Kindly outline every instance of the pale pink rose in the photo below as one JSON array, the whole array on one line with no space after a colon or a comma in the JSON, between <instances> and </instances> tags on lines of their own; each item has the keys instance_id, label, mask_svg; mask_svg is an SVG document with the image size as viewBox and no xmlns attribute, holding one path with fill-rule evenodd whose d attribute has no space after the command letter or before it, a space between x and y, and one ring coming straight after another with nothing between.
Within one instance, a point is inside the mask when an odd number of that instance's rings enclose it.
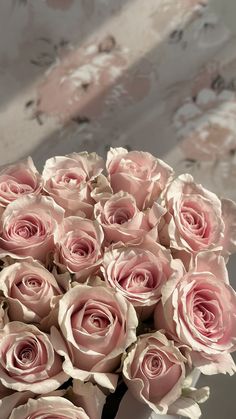
<instances>
[{"instance_id":1,"label":"pale pink rose","mask_svg":"<svg viewBox=\"0 0 236 419\"><path fill-rule=\"evenodd\" d=\"M62 270L65 269L74 274L75 279L79 282L84 282L92 273L96 273L101 262L102 252L101 246L102 246L104 235L102 229L96 221L86 219L74 216L65 218L63 224L56 237L55 262Z\"/></svg>"},{"instance_id":2,"label":"pale pink rose","mask_svg":"<svg viewBox=\"0 0 236 419\"><path fill-rule=\"evenodd\" d=\"M115 193L122 191L128 192L134 196L136 200L137 206L140 210L145 209L152 206L173 176L173 172L172 168L162 161L156 158L148 152L131 151L129 152L123 148L111 148L107 155L107 164L108 178Z\"/></svg>"},{"instance_id":3,"label":"pale pink rose","mask_svg":"<svg viewBox=\"0 0 236 419\"><path fill-rule=\"evenodd\" d=\"M15 408L10 415L9 419L34 419L38 418L51 419L55 418L66 419L90 419L89 417L81 407L77 407L68 400L62 397L54 396L48 396L44 397L41 397L37 399L29 399L27 403Z\"/></svg>"},{"instance_id":4,"label":"pale pink rose","mask_svg":"<svg viewBox=\"0 0 236 419\"><path fill-rule=\"evenodd\" d=\"M118 376L115 372L120 364L121 356L127 347L129 347L136 339L136 328L138 324L136 313L133 307L124 297L105 286L97 286L77 285L65 294L59 303L59 309L58 322L60 331L54 327L51 330L54 347L59 354L65 357L63 368L67 374L82 381L94 380L101 386L114 390L117 382Z\"/></svg>"},{"instance_id":5,"label":"pale pink rose","mask_svg":"<svg viewBox=\"0 0 236 419\"><path fill-rule=\"evenodd\" d=\"M44 261L49 253L54 249L54 235L58 227L63 221L64 210L56 204L51 197L41 196L34 196L30 195L18 199L8 205L2 216L0 227L0 257L4 257L8 255L18 259L30 257Z\"/></svg>"},{"instance_id":6,"label":"pale pink rose","mask_svg":"<svg viewBox=\"0 0 236 419\"><path fill-rule=\"evenodd\" d=\"M172 259L170 251L155 242L150 240L142 243L142 246L129 247L119 246L109 249L105 252L101 268L103 275L108 286L112 287L126 298L133 304L141 318L148 317L152 312L154 307L161 297L161 290L163 285L167 281L176 276L183 276L183 267L180 261Z\"/></svg>"},{"instance_id":7,"label":"pale pink rose","mask_svg":"<svg viewBox=\"0 0 236 419\"><path fill-rule=\"evenodd\" d=\"M59 156L51 158L46 161L42 175L45 182L44 189L58 204L66 210L66 215L81 215L83 214L90 219L93 214L93 209L94 201L91 197L92 183L102 171L104 166L103 159L95 153L88 154L87 152L83 152L79 153L73 153L67 156Z\"/></svg>"},{"instance_id":8,"label":"pale pink rose","mask_svg":"<svg viewBox=\"0 0 236 419\"><path fill-rule=\"evenodd\" d=\"M227 271L223 257L211 252L202 252L197 255L188 273L180 279L174 279L162 287L162 300L157 306L154 315L155 325L156 329L163 328L177 341L188 346L191 350L190 354L193 364L199 368L203 373L211 374L220 372L232 374L236 369L231 357L229 353L236 349L236 294L232 287L229 285Z\"/></svg>"},{"instance_id":9,"label":"pale pink rose","mask_svg":"<svg viewBox=\"0 0 236 419\"><path fill-rule=\"evenodd\" d=\"M123 371L124 379L129 389L137 400L147 404L156 414L166 414L169 408L181 395L185 377L185 359L178 348L174 344L173 342L168 340L162 332L158 332L151 334L146 334L139 336L137 342L129 349L123 364Z\"/></svg>"},{"instance_id":10,"label":"pale pink rose","mask_svg":"<svg viewBox=\"0 0 236 419\"><path fill-rule=\"evenodd\" d=\"M41 191L43 186L43 182L41 177L34 165L33 161L29 156L26 160L19 162L15 164L4 167L0 172L0 206L5 207L11 202L24 195L33 194L39 194Z\"/></svg>"},{"instance_id":11,"label":"pale pink rose","mask_svg":"<svg viewBox=\"0 0 236 419\"><path fill-rule=\"evenodd\" d=\"M125 192L118 192L105 201L101 201L96 204L94 208L94 213L96 219L102 227L105 235L105 239L107 244L119 241L128 244L138 244L143 240L145 236L149 236L155 240L158 240L158 226L163 215L165 214L166 210L159 205L154 203L152 207L143 212L137 208L135 198L131 195Z\"/></svg>"},{"instance_id":12,"label":"pale pink rose","mask_svg":"<svg viewBox=\"0 0 236 419\"><path fill-rule=\"evenodd\" d=\"M51 304L53 297L62 294L56 280L52 274L38 262L31 260L33 261L24 261L10 265L2 270L0 274L0 289L7 300L9 309L8 313L11 321L16 320L28 323L38 323L50 313L52 307Z\"/></svg>"},{"instance_id":13,"label":"pale pink rose","mask_svg":"<svg viewBox=\"0 0 236 419\"><path fill-rule=\"evenodd\" d=\"M46 393L54 390L61 386L69 378L62 368L62 364L60 356L56 354L48 335L40 331L37 327L15 321L7 324L0 332L0 380L5 387L19 391L29 390L35 393Z\"/></svg>"},{"instance_id":14,"label":"pale pink rose","mask_svg":"<svg viewBox=\"0 0 236 419\"><path fill-rule=\"evenodd\" d=\"M164 245L181 251L184 250L191 253L195 253L206 250L221 250L224 255L236 249L236 230L236 205L229 201L223 206L221 202L215 194L202 187L200 184L195 183L192 176L188 174L184 174L175 179L168 188L164 196L164 204L169 212L164 217L166 222L159 234L160 242ZM229 226L235 224L233 229ZM229 202L231 205L226 204Z\"/></svg>"}]
</instances>

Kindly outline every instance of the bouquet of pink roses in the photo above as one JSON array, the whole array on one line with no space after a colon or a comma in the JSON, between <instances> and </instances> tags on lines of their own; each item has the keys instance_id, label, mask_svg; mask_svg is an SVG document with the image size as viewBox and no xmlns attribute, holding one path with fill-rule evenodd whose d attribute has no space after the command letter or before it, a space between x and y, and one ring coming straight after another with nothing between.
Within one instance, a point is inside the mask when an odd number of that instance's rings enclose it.
<instances>
[{"instance_id":1,"label":"bouquet of pink roses","mask_svg":"<svg viewBox=\"0 0 236 419\"><path fill-rule=\"evenodd\" d=\"M0 403L1 419L34 419L38 418L83 419L114 418L117 408L115 401L121 398L127 387L134 397L160 415L179 414L193 419L200 417L201 413L198 403L207 400L209 388L195 389L192 378L196 369L204 374L235 373L235 366L230 353L236 349L236 295L229 283L226 266L229 255L236 249L236 206L231 200L221 200L213 193L196 184L190 175L185 174L175 178L171 167L148 153L116 148L108 152L106 164L107 176L103 175L104 161L98 154L85 152L50 158L45 164L42 175L38 173L31 158L3 169L0 173L0 207L1 215L0 238Z\"/></svg>"}]
</instances>

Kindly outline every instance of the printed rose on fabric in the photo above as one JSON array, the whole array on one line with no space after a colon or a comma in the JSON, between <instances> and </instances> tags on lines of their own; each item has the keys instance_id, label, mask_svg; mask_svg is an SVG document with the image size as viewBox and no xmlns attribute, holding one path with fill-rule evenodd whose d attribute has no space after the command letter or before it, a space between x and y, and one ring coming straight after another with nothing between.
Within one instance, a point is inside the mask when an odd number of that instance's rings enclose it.
<instances>
[{"instance_id":1,"label":"printed rose on fabric","mask_svg":"<svg viewBox=\"0 0 236 419\"><path fill-rule=\"evenodd\" d=\"M16 408L12 412L9 419L27 419L46 418L75 419L90 419L89 417L81 407L77 407L68 400L62 397L54 396L48 396L44 397L41 397L37 399L29 399L27 403Z\"/></svg>"},{"instance_id":2,"label":"printed rose on fabric","mask_svg":"<svg viewBox=\"0 0 236 419\"><path fill-rule=\"evenodd\" d=\"M155 325L156 329L163 328L177 341L188 346L191 350L190 355L194 366L198 367L203 373L210 374L220 373L218 372L233 374L236 369L233 361L230 355L236 348L236 294L232 287L229 285L227 271L223 257L211 252L203 252L198 254L189 271L181 280L174 279L162 287L162 298L160 303L158 303L154 314Z\"/></svg>"},{"instance_id":3,"label":"printed rose on fabric","mask_svg":"<svg viewBox=\"0 0 236 419\"><path fill-rule=\"evenodd\" d=\"M59 388L69 378L66 373L62 370L62 364L60 356L56 354L48 335L40 331L37 327L15 321L7 324L0 332L0 380L3 385L8 388L19 391L29 390L40 394L49 392Z\"/></svg>"},{"instance_id":4,"label":"printed rose on fabric","mask_svg":"<svg viewBox=\"0 0 236 419\"><path fill-rule=\"evenodd\" d=\"M54 235L58 227L63 222L64 210L56 204L51 197L41 196L34 196L30 195L18 199L8 205L2 216L0 227L0 257L4 257L8 255L14 258L20 259L30 257L44 262L49 254L54 248Z\"/></svg>"},{"instance_id":5,"label":"printed rose on fabric","mask_svg":"<svg viewBox=\"0 0 236 419\"><path fill-rule=\"evenodd\" d=\"M181 395L185 377L185 362L186 360L174 343L168 340L164 334L160 332L150 334L146 334L139 336L137 342L129 349L123 364L123 376L128 388L137 400L147 404L156 414L166 414L169 406L177 400Z\"/></svg>"},{"instance_id":6,"label":"printed rose on fabric","mask_svg":"<svg viewBox=\"0 0 236 419\"><path fill-rule=\"evenodd\" d=\"M26 160L4 167L0 172L0 206L5 207L11 202L24 195L32 194L36 195L40 193L43 187L43 183L42 178L35 167L32 159L29 156Z\"/></svg>"},{"instance_id":7,"label":"printed rose on fabric","mask_svg":"<svg viewBox=\"0 0 236 419\"><path fill-rule=\"evenodd\" d=\"M59 303L59 311L58 320L60 331L54 327L51 330L53 342L56 351L65 358L63 368L67 374L74 378L84 381L93 380L103 387L106 387L112 390L116 387L118 376L115 372L120 364L121 357L126 348L130 346L136 339L136 328L138 324L136 313L133 307L123 296L104 286L97 286L77 285L65 294Z\"/></svg>"},{"instance_id":8,"label":"printed rose on fabric","mask_svg":"<svg viewBox=\"0 0 236 419\"><path fill-rule=\"evenodd\" d=\"M163 205L165 205L168 211L164 218L166 222L159 234L160 242L164 245L179 250L184 250L193 254L205 250L222 250L223 255L236 250L236 206L233 202L231 206L226 204L232 202L226 199L224 206L216 195L204 188L199 184L195 183L192 176L188 174L184 174L175 179L170 185L165 193ZM233 229L229 228L234 224Z\"/></svg>"},{"instance_id":9,"label":"printed rose on fabric","mask_svg":"<svg viewBox=\"0 0 236 419\"><path fill-rule=\"evenodd\" d=\"M101 248L104 236L102 229L96 221L86 219L74 216L72 216L65 219L61 228L56 236L55 262L61 270L66 269L71 273L73 273L76 281L83 282L92 274L96 273L101 262L102 252Z\"/></svg>"},{"instance_id":10,"label":"printed rose on fabric","mask_svg":"<svg viewBox=\"0 0 236 419\"><path fill-rule=\"evenodd\" d=\"M94 210L95 217L103 229L105 237L105 242L108 244L115 242L122 242L126 244L138 244L143 240L145 236L149 236L155 240L158 240L158 226L163 216L166 212L166 210L156 203L149 209L143 212L137 208L135 198L131 195L125 192L118 192L105 201L100 201L95 205Z\"/></svg>"},{"instance_id":11,"label":"printed rose on fabric","mask_svg":"<svg viewBox=\"0 0 236 419\"><path fill-rule=\"evenodd\" d=\"M0 288L7 300L9 309L8 310L9 317L11 321L16 320L28 323L38 323L50 313L51 309L51 300L62 293L54 276L38 262L31 260L33 261L24 261L7 266L0 272Z\"/></svg>"},{"instance_id":12,"label":"printed rose on fabric","mask_svg":"<svg viewBox=\"0 0 236 419\"><path fill-rule=\"evenodd\" d=\"M188 159L202 161L216 161L228 155L236 150L235 122L236 112L236 97L235 92L228 90L222 90L219 94L212 89L204 88L198 93L194 99L190 99L178 109L174 116L174 120L175 130L180 141L179 143L184 156Z\"/></svg>"},{"instance_id":13,"label":"printed rose on fabric","mask_svg":"<svg viewBox=\"0 0 236 419\"><path fill-rule=\"evenodd\" d=\"M91 218L93 214L93 209L94 201L91 197L91 192L92 188L91 184L102 172L104 165L103 159L95 153L80 152L82 153L73 153L67 156L59 156L51 158L46 161L42 175L45 182L44 190L65 210L67 216L74 215L84 215L89 218Z\"/></svg>"},{"instance_id":14,"label":"printed rose on fabric","mask_svg":"<svg viewBox=\"0 0 236 419\"><path fill-rule=\"evenodd\" d=\"M128 152L125 148L111 148L107 155L107 160L106 165L108 173L108 180L110 181L114 194L120 191L124 191L133 195L137 203L137 207L141 210L151 207L158 198L173 176L173 169L161 160L156 158L148 152L132 151Z\"/></svg>"},{"instance_id":15,"label":"printed rose on fabric","mask_svg":"<svg viewBox=\"0 0 236 419\"><path fill-rule=\"evenodd\" d=\"M174 277L183 276L183 264L178 260L173 260L169 251L157 243L150 240L142 243L142 246L134 247L116 246L110 249L105 252L101 268L103 275L108 286L112 287L130 301L135 307L138 314L142 319L148 317L152 312L154 307L161 297L161 290L163 285L170 279Z\"/></svg>"}]
</instances>

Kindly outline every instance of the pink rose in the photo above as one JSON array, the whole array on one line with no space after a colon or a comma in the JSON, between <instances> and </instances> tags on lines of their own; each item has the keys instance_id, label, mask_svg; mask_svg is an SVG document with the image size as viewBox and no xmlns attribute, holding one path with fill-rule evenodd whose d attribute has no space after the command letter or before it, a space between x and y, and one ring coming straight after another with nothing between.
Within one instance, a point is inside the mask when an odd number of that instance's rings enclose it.
<instances>
[{"instance_id":1,"label":"pink rose","mask_svg":"<svg viewBox=\"0 0 236 419\"><path fill-rule=\"evenodd\" d=\"M43 186L42 179L40 175L35 167L32 159L29 156L26 160L6 167L0 171L0 206L5 207L11 202L24 195L31 194L39 194L41 191Z\"/></svg>"},{"instance_id":2,"label":"pink rose","mask_svg":"<svg viewBox=\"0 0 236 419\"><path fill-rule=\"evenodd\" d=\"M5 387L19 391L29 390L35 393L46 393L54 390L61 386L69 377L62 370L62 365L61 358L55 352L48 335L40 331L37 327L19 322L9 322L0 332L0 380Z\"/></svg>"},{"instance_id":3,"label":"pink rose","mask_svg":"<svg viewBox=\"0 0 236 419\"><path fill-rule=\"evenodd\" d=\"M74 274L76 280L83 283L91 274L96 272L101 262L102 253L101 248L104 236L102 229L96 221L86 219L74 216L72 216L65 219L63 224L56 237L55 263L62 269L66 268L69 272Z\"/></svg>"},{"instance_id":4,"label":"pink rose","mask_svg":"<svg viewBox=\"0 0 236 419\"><path fill-rule=\"evenodd\" d=\"M107 164L106 164L110 182L114 192L124 191L133 195L136 199L137 207L141 210L152 206L173 176L173 172L172 168L162 161L156 158L147 152L132 151L128 152L125 148L111 148L107 155Z\"/></svg>"},{"instance_id":5,"label":"pink rose","mask_svg":"<svg viewBox=\"0 0 236 419\"><path fill-rule=\"evenodd\" d=\"M169 251L154 241L146 241L139 247L116 247L109 249L105 252L101 270L108 286L114 288L132 303L142 318L150 316L155 304L160 300L162 286L173 277L181 275L183 271L183 267L179 260L173 260Z\"/></svg>"},{"instance_id":6,"label":"pink rose","mask_svg":"<svg viewBox=\"0 0 236 419\"><path fill-rule=\"evenodd\" d=\"M81 215L82 212L86 217L91 218L93 211L94 200L91 197L92 183L102 171L104 166L103 159L95 153L88 154L87 152L82 152L80 153L73 153L67 156L59 156L51 158L46 161L43 172L43 178L45 181L44 189L58 204L66 210L66 215Z\"/></svg>"},{"instance_id":7,"label":"pink rose","mask_svg":"<svg viewBox=\"0 0 236 419\"><path fill-rule=\"evenodd\" d=\"M55 203L51 197L41 196L34 196L30 195L18 199L8 205L2 216L0 227L0 258L8 255L18 259L30 257L44 261L49 253L54 249L54 234L58 227L62 223L64 210Z\"/></svg>"},{"instance_id":8,"label":"pink rose","mask_svg":"<svg viewBox=\"0 0 236 419\"><path fill-rule=\"evenodd\" d=\"M236 244L236 205L230 201L224 200L232 205L225 205L225 211L223 211L223 207L221 202L215 194L195 183L191 175L181 175L170 184L164 196L164 203L169 211L165 217L166 223L160 234L160 240L163 245L170 245L173 249L184 250L191 253L195 253L204 250L221 250L224 245L223 253L228 253L228 249L235 250ZM230 225L235 224L232 233L230 230ZM234 233L234 240L231 239Z\"/></svg>"},{"instance_id":9,"label":"pink rose","mask_svg":"<svg viewBox=\"0 0 236 419\"><path fill-rule=\"evenodd\" d=\"M49 396L45 397L41 397L37 399L29 399L27 403L16 408L12 412L9 419L34 419L38 418L51 419L55 418L66 419L90 419L89 417L81 407L77 407L68 400L62 397L54 396Z\"/></svg>"},{"instance_id":10,"label":"pink rose","mask_svg":"<svg viewBox=\"0 0 236 419\"><path fill-rule=\"evenodd\" d=\"M154 315L155 325L156 329L163 328L177 341L188 346L191 350L190 354L193 364L200 369L203 373L210 374L221 372L232 374L235 370L235 366L229 353L236 349L236 296L235 292L228 282L227 271L223 257L211 252L200 252L196 258L188 273L181 279L175 278L167 284L163 286L161 303L157 305Z\"/></svg>"},{"instance_id":11,"label":"pink rose","mask_svg":"<svg viewBox=\"0 0 236 419\"><path fill-rule=\"evenodd\" d=\"M38 323L50 313L51 309L51 300L56 296L62 294L56 280L52 274L38 262L31 260L33 261L24 261L5 267L0 274L0 288L7 299L8 303L10 320L18 320L27 323L33 322Z\"/></svg>"},{"instance_id":12,"label":"pink rose","mask_svg":"<svg viewBox=\"0 0 236 419\"><path fill-rule=\"evenodd\" d=\"M123 371L124 379L129 389L136 398L143 403L146 403L156 414L166 414L169 408L181 395L185 377L185 359L173 342L169 341L164 334L160 332L152 334L146 334L139 336L137 342L129 349L123 364Z\"/></svg>"},{"instance_id":13,"label":"pink rose","mask_svg":"<svg viewBox=\"0 0 236 419\"><path fill-rule=\"evenodd\" d=\"M92 379L100 385L114 390L116 385L118 376L114 373L119 366L122 354L136 339L136 328L138 324L136 313L132 305L122 296L111 289L104 286L97 286L77 285L65 294L59 303L59 309L58 322L61 333L54 327L52 329L52 335L54 347L59 354L66 358L62 368L72 377L84 381Z\"/></svg>"},{"instance_id":14,"label":"pink rose","mask_svg":"<svg viewBox=\"0 0 236 419\"><path fill-rule=\"evenodd\" d=\"M155 203L154 203L152 207L144 212L138 210L135 199L133 196L125 192L118 192L105 201L98 202L95 206L94 211L95 217L103 229L107 243L118 242L120 241L127 244L137 244L142 241L145 236L149 236L156 240L158 239L158 225L163 215L166 211L162 207Z\"/></svg>"}]
</instances>

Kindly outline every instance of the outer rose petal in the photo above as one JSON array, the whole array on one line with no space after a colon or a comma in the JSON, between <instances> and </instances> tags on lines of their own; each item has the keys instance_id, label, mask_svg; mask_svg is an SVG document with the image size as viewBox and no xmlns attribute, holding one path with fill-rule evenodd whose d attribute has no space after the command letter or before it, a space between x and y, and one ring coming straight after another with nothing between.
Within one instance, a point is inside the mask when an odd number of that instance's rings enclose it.
<instances>
[{"instance_id":1,"label":"outer rose petal","mask_svg":"<svg viewBox=\"0 0 236 419\"><path fill-rule=\"evenodd\" d=\"M90 419L83 409L74 405L68 400L62 397L49 396L47 397L42 397L38 399L29 399L27 403L14 409L11 414L9 419L26 419L30 417L47 417L54 416L56 410L56 414L66 419Z\"/></svg>"},{"instance_id":2,"label":"outer rose petal","mask_svg":"<svg viewBox=\"0 0 236 419\"><path fill-rule=\"evenodd\" d=\"M78 380L73 380L73 389L70 390L68 394L69 399L77 406L81 406L85 411L88 415L90 419L100 419L102 415L102 410L106 400L105 394L95 385L90 382L84 383Z\"/></svg>"},{"instance_id":3,"label":"outer rose petal","mask_svg":"<svg viewBox=\"0 0 236 419\"><path fill-rule=\"evenodd\" d=\"M212 375L220 373L226 374L227 372L230 376L233 375L236 371L236 366L234 361L231 355L226 353L224 354L216 355L208 357L198 353L199 352L193 352L192 351L191 356L192 361L194 364L203 374L208 375Z\"/></svg>"},{"instance_id":4,"label":"outer rose petal","mask_svg":"<svg viewBox=\"0 0 236 419\"><path fill-rule=\"evenodd\" d=\"M96 202L100 202L100 201L109 199L112 196L113 192L111 186L106 177L102 174L100 174L92 183L92 187L91 196Z\"/></svg>"},{"instance_id":5,"label":"outer rose petal","mask_svg":"<svg viewBox=\"0 0 236 419\"><path fill-rule=\"evenodd\" d=\"M1 329L9 322L8 309L7 299L5 297L1 296L0 297L0 329Z\"/></svg>"},{"instance_id":6,"label":"outer rose petal","mask_svg":"<svg viewBox=\"0 0 236 419\"><path fill-rule=\"evenodd\" d=\"M193 388L184 390L184 395L174 402L169 408L169 414L180 415L192 419L197 419L201 417L201 411L197 403L202 403L206 401L209 397L209 387L204 387L200 389L195 389Z\"/></svg>"},{"instance_id":7,"label":"outer rose petal","mask_svg":"<svg viewBox=\"0 0 236 419\"><path fill-rule=\"evenodd\" d=\"M140 210L150 207L160 195L173 175L173 171L172 168L162 161L156 158L147 152L143 152L133 151L129 152L123 148L111 148L107 155L107 162L106 164L110 182L114 192L124 191L134 195L137 205Z\"/></svg>"},{"instance_id":8,"label":"outer rose petal","mask_svg":"<svg viewBox=\"0 0 236 419\"><path fill-rule=\"evenodd\" d=\"M215 252L207 251L205 252L201 252L196 255L192 260L190 266L190 270L192 269L196 272L207 272L212 274L217 278L229 284L228 272L227 269L224 258L219 254Z\"/></svg>"},{"instance_id":9,"label":"outer rose petal","mask_svg":"<svg viewBox=\"0 0 236 419\"><path fill-rule=\"evenodd\" d=\"M26 403L29 398L34 396L34 395L31 391L19 392L17 391L5 397L3 397L1 393L1 396L0 403L1 419L9 419L10 416L14 408L25 403Z\"/></svg>"}]
</instances>

